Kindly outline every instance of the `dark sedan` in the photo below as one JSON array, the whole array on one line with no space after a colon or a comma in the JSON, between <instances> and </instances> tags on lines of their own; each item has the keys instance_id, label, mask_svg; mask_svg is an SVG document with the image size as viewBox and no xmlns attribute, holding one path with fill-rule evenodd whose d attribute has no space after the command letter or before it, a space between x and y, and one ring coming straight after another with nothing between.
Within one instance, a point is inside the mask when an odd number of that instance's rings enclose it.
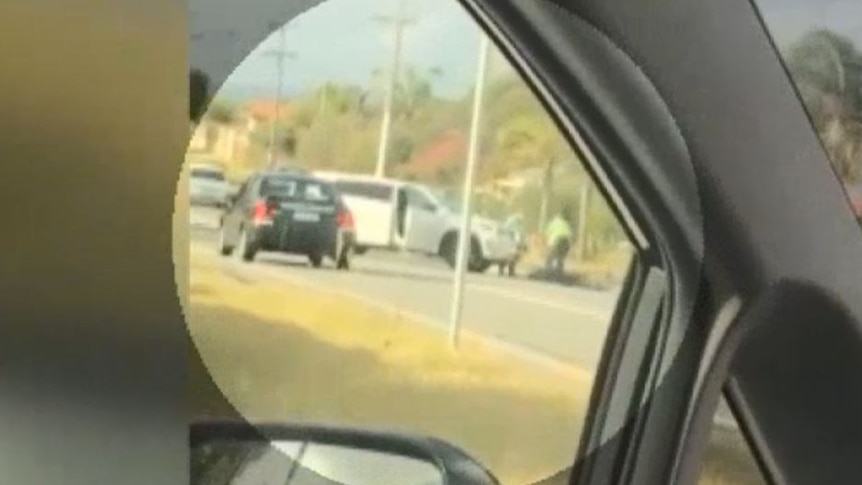
<instances>
[{"instance_id":1,"label":"dark sedan","mask_svg":"<svg viewBox=\"0 0 862 485\"><path fill-rule=\"evenodd\" d=\"M223 255L234 253L244 261L252 261L258 252L277 252L307 256L313 267L320 267L325 256L334 260L338 269L349 269L349 254L354 240L354 227L352 215L344 204L335 188L329 183L301 173L281 171L272 171L257 174L248 179L233 198L232 202L222 217L220 236L220 250Z\"/></svg>"}]
</instances>

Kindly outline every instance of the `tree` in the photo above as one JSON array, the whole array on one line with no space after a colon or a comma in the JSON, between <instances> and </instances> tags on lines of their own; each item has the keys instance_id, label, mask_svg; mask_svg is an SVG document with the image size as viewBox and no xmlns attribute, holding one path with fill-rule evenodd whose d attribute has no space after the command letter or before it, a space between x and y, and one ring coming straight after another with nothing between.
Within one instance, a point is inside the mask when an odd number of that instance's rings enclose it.
<instances>
[{"instance_id":1,"label":"tree","mask_svg":"<svg viewBox=\"0 0 862 485\"><path fill-rule=\"evenodd\" d=\"M788 68L796 84L803 102L838 175L846 182L854 182L862 179L862 121L859 116L862 109L862 55L848 38L827 30L815 30L806 34L788 50L786 56Z\"/></svg>"},{"instance_id":2,"label":"tree","mask_svg":"<svg viewBox=\"0 0 862 485\"><path fill-rule=\"evenodd\" d=\"M189 115L191 120L196 123L205 113L207 102L209 101L211 88L209 78L202 70L195 68L190 70L189 79Z\"/></svg>"},{"instance_id":3,"label":"tree","mask_svg":"<svg viewBox=\"0 0 862 485\"><path fill-rule=\"evenodd\" d=\"M206 117L213 122L221 124L231 124L235 121L236 117L235 109L231 106L222 101L216 101L211 103L206 113Z\"/></svg>"},{"instance_id":4,"label":"tree","mask_svg":"<svg viewBox=\"0 0 862 485\"><path fill-rule=\"evenodd\" d=\"M443 72L438 68L431 69L423 73L413 66L408 66L404 71L402 77L396 85L394 95L396 111L403 120L411 120L434 98L433 81L432 77L439 77Z\"/></svg>"}]
</instances>

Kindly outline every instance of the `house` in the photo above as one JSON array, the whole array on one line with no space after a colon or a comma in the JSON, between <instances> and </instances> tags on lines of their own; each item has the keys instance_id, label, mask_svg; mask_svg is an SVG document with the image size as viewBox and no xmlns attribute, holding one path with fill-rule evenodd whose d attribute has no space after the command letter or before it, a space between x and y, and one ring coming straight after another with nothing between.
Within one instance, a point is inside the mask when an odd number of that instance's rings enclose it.
<instances>
[{"instance_id":1,"label":"house","mask_svg":"<svg viewBox=\"0 0 862 485\"><path fill-rule=\"evenodd\" d=\"M262 100L258 99L249 101L243 104L239 111L239 117L245 125L245 129L249 132L253 132L260 128L264 124L268 125L276 116L276 103L272 100ZM277 107L279 121L291 115L295 108L290 102L282 101Z\"/></svg>"},{"instance_id":2,"label":"house","mask_svg":"<svg viewBox=\"0 0 862 485\"><path fill-rule=\"evenodd\" d=\"M269 124L276 115L276 106L272 100L251 100L240 106L235 113L234 119L230 123L220 122L210 118L205 115L193 131L187 151L191 153L204 154L231 164L244 154L252 142L253 134L262 130L269 130ZM291 113L291 102L281 102L278 107L278 117L282 119Z\"/></svg>"}]
</instances>

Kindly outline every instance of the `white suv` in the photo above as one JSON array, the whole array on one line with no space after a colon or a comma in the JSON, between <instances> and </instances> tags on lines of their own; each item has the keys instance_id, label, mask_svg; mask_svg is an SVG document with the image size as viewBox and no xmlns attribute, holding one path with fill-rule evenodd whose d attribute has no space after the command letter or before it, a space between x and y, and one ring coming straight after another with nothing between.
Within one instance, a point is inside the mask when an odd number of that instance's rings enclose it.
<instances>
[{"instance_id":1,"label":"white suv","mask_svg":"<svg viewBox=\"0 0 862 485\"><path fill-rule=\"evenodd\" d=\"M393 179L337 172L316 172L315 176L332 181L338 189L345 203L354 215L357 251L362 252L369 248L383 248L400 249L443 257L451 266L455 265L458 246L458 235L461 217L460 210L431 188L420 184ZM516 235L504 229L495 221L473 215L471 219L472 241L468 269L475 272L483 272L494 264L507 264L517 257L517 244Z\"/></svg>"}]
</instances>

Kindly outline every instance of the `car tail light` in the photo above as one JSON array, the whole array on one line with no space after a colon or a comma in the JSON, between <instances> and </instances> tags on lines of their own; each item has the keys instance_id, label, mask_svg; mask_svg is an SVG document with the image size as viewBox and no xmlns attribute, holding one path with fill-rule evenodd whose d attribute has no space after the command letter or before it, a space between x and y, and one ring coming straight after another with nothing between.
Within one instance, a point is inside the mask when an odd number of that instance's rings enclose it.
<instances>
[{"instance_id":1,"label":"car tail light","mask_svg":"<svg viewBox=\"0 0 862 485\"><path fill-rule=\"evenodd\" d=\"M265 222L271 219L278 207L272 204L262 201L258 201L254 207L253 218L254 222Z\"/></svg>"},{"instance_id":2,"label":"car tail light","mask_svg":"<svg viewBox=\"0 0 862 485\"><path fill-rule=\"evenodd\" d=\"M338 211L337 222L339 229L345 229L350 230L354 229L354 221L352 213L348 209L343 208Z\"/></svg>"}]
</instances>

